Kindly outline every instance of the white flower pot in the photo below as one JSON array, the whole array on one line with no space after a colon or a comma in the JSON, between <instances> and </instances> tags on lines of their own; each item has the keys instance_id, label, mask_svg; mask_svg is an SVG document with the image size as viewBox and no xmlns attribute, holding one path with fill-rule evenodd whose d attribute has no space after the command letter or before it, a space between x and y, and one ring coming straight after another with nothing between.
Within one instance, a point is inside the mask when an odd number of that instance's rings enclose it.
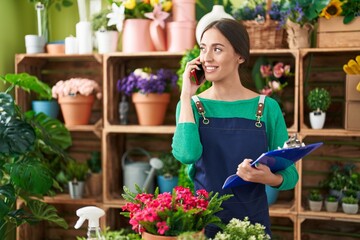
<instances>
[{"instance_id":1,"label":"white flower pot","mask_svg":"<svg viewBox=\"0 0 360 240\"><path fill-rule=\"evenodd\" d=\"M103 54L103 53L107 53L116 52L118 43L118 37L119 33L116 31L97 31L96 34L97 45L98 49L98 53Z\"/></svg>"},{"instance_id":2,"label":"white flower pot","mask_svg":"<svg viewBox=\"0 0 360 240\"><path fill-rule=\"evenodd\" d=\"M358 212L359 206L358 204L352 204L342 203L342 208L344 213L351 214L356 214Z\"/></svg>"},{"instance_id":3,"label":"white flower pot","mask_svg":"<svg viewBox=\"0 0 360 240\"><path fill-rule=\"evenodd\" d=\"M81 181L70 181L68 182L69 192L71 199L81 199L83 196L85 188L85 182Z\"/></svg>"},{"instance_id":4,"label":"white flower pot","mask_svg":"<svg viewBox=\"0 0 360 240\"><path fill-rule=\"evenodd\" d=\"M336 212L338 208L338 202L331 202L325 201L325 205L326 211L331 212Z\"/></svg>"},{"instance_id":5,"label":"white flower pot","mask_svg":"<svg viewBox=\"0 0 360 240\"><path fill-rule=\"evenodd\" d=\"M309 113L310 117L310 123L312 128L315 129L322 129L324 125L326 116L326 113L324 112L316 112L314 111Z\"/></svg>"},{"instance_id":6,"label":"white flower pot","mask_svg":"<svg viewBox=\"0 0 360 240\"><path fill-rule=\"evenodd\" d=\"M309 206L311 211L321 211L323 203L322 201L313 201L309 200Z\"/></svg>"},{"instance_id":7,"label":"white flower pot","mask_svg":"<svg viewBox=\"0 0 360 240\"><path fill-rule=\"evenodd\" d=\"M44 53L45 51L45 46L46 42L44 37L36 35L26 35L25 38L26 53L30 54L39 53Z\"/></svg>"}]
</instances>

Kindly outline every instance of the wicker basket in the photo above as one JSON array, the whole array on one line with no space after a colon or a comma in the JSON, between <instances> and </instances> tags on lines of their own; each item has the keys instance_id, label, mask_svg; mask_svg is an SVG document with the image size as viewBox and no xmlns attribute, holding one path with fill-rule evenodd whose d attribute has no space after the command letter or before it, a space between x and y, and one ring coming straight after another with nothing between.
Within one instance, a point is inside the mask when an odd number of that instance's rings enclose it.
<instances>
[{"instance_id":1,"label":"wicker basket","mask_svg":"<svg viewBox=\"0 0 360 240\"><path fill-rule=\"evenodd\" d=\"M286 31L279 27L279 22L270 19L270 17L268 13L271 8L271 0L267 0L267 10L265 22L261 23L255 20L251 20L241 21L246 28L248 32L250 40L250 49L270 49L283 48L287 48L286 35Z\"/></svg>"}]
</instances>

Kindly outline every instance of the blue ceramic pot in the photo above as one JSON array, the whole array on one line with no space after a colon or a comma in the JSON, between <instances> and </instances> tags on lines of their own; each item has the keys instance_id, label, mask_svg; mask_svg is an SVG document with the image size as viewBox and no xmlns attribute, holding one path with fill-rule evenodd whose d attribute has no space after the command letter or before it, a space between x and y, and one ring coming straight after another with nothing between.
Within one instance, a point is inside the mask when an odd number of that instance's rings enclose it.
<instances>
[{"instance_id":1,"label":"blue ceramic pot","mask_svg":"<svg viewBox=\"0 0 360 240\"><path fill-rule=\"evenodd\" d=\"M48 101L46 100L35 100L37 101L32 101L32 108L35 112L36 113L42 112L46 114L48 116L55 119L58 117L59 111L59 105L57 101L53 100Z\"/></svg>"},{"instance_id":2,"label":"blue ceramic pot","mask_svg":"<svg viewBox=\"0 0 360 240\"><path fill-rule=\"evenodd\" d=\"M157 176L157 182L159 187L160 193L169 192L171 193L174 187L176 187L178 183L178 179L177 175L176 177L171 176L169 177L161 176Z\"/></svg>"}]
</instances>

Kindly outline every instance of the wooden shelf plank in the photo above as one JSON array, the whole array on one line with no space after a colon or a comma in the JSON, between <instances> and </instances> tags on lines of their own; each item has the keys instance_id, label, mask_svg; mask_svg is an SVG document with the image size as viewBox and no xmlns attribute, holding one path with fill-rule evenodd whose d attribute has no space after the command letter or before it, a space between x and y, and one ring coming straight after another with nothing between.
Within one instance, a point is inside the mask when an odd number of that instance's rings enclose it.
<instances>
[{"instance_id":1,"label":"wooden shelf plank","mask_svg":"<svg viewBox=\"0 0 360 240\"><path fill-rule=\"evenodd\" d=\"M343 129L318 129L302 128L300 132L301 135L304 136L340 136L355 137L360 136L360 131L351 131Z\"/></svg>"},{"instance_id":2,"label":"wooden shelf plank","mask_svg":"<svg viewBox=\"0 0 360 240\"><path fill-rule=\"evenodd\" d=\"M102 130L111 133L134 133L153 134L173 134L175 130L175 125L171 125L165 126L167 125L157 126L150 126L130 125L112 125Z\"/></svg>"},{"instance_id":3,"label":"wooden shelf plank","mask_svg":"<svg viewBox=\"0 0 360 240\"><path fill-rule=\"evenodd\" d=\"M102 203L101 197L97 198L92 197L86 198L86 197L79 199L72 199L69 194L57 194L56 196L52 197L44 197L44 201L47 203L52 204L70 204L89 205L97 205L102 204L101 201Z\"/></svg>"},{"instance_id":4,"label":"wooden shelf plank","mask_svg":"<svg viewBox=\"0 0 360 240\"><path fill-rule=\"evenodd\" d=\"M360 224L360 214L346 214L341 212L337 212L333 213L322 211L318 212L312 211L300 211L298 214L298 216L304 219L314 219L323 220L342 221L359 222Z\"/></svg>"}]
</instances>

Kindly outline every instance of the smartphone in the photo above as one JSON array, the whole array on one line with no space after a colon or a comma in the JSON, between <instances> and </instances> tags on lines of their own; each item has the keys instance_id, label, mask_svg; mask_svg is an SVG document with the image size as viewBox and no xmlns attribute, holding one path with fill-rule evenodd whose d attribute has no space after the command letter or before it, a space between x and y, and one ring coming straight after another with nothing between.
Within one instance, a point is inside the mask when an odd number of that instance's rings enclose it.
<instances>
[{"instance_id":1,"label":"smartphone","mask_svg":"<svg viewBox=\"0 0 360 240\"><path fill-rule=\"evenodd\" d=\"M195 82L198 86L199 85L205 80L205 75L204 70L202 66L202 64L200 64L196 65L200 68L200 70L196 69L194 69L190 72L190 76L191 80Z\"/></svg>"}]
</instances>

